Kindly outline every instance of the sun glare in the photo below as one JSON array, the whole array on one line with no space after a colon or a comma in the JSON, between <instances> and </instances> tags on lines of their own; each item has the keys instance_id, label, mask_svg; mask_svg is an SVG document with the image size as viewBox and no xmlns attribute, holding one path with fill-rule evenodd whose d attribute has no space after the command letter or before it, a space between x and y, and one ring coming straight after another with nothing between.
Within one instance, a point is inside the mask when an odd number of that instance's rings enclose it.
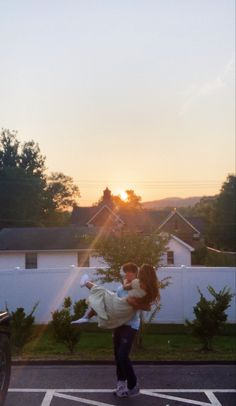
<instances>
[{"instance_id":1,"label":"sun glare","mask_svg":"<svg viewBox=\"0 0 236 406\"><path fill-rule=\"evenodd\" d=\"M126 201L128 197L127 193L125 191L121 191L119 194L121 199L124 201Z\"/></svg>"}]
</instances>

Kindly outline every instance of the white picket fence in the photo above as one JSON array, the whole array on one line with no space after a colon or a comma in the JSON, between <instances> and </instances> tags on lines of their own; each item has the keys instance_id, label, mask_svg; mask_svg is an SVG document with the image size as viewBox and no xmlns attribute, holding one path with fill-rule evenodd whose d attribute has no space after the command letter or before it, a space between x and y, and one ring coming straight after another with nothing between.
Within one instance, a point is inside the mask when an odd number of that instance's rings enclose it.
<instances>
[{"instance_id":1,"label":"white picket fence","mask_svg":"<svg viewBox=\"0 0 236 406\"><path fill-rule=\"evenodd\" d=\"M51 318L51 312L59 308L62 304L65 297L70 296L73 302L87 297L89 291L85 288L80 288L79 281L82 274L87 273L93 278L96 273L96 268L71 268L69 269L48 269L26 270L19 269L11 270L0 270L0 309L4 310L6 306L11 310L15 310L18 307L23 307L27 313L30 312L36 302L39 302L38 306L35 313L35 319L36 323L47 323ZM194 316L193 311L193 307L199 299L198 286L206 298L211 297L206 287L211 286L217 291L226 287L230 288L233 293L236 293L236 269L232 267L174 267L172 268L162 268L158 270L158 276L160 280L168 276L171 282L168 287L161 291L161 308L153 322L158 323L183 323L187 319L192 320ZM227 322L236 323L236 297L234 296L231 302L231 306L227 311L228 318ZM114 290L118 287L116 283L106 284L109 289Z\"/></svg>"}]
</instances>

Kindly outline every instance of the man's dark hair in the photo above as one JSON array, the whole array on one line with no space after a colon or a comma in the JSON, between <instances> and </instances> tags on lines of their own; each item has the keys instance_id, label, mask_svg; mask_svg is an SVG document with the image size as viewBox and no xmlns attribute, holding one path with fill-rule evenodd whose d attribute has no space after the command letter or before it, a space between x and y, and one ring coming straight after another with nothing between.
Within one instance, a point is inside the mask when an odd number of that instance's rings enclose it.
<instances>
[{"instance_id":1,"label":"man's dark hair","mask_svg":"<svg viewBox=\"0 0 236 406\"><path fill-rule=\"evenodd\" d=\"M137 273L138 271L138 267L135 263L129 262L125 264L122 267L124 273L128 272Z\"/></svg>"}]
</instances>

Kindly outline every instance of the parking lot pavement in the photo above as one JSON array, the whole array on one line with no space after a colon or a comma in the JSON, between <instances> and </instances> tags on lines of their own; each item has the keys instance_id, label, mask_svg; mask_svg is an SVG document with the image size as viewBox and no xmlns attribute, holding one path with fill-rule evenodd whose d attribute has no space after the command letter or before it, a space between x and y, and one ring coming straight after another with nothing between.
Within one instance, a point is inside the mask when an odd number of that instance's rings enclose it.
<instances>
[{"instance_id":1,"label":"parking lot pavement","mask_svg":"<svg viewBox=\"0 0 236 406\"><path fill-rule=\"evenodd\" d=\"M49 406L68 406L77 403L90 405L105 406L120 405L121 400L125 404L141 406L145 405L150 406L158 405L162 406L181 405L186 404L190 405L209 406L235 406L236 398L236 390L204 390L190 390L182 389L178 390L162 389L142 389L140 395L134 398L128 398L118 399L113 395L111 390L97 389L84 390L72 389L68 390L64 389L52 389L48 390L38 389L27 389L19 390L11 389L8 395L6 406L20 405Z\"/></svg>"},{"instance_id":2,"label":"parking lot pavement","mask_svg":"<svg viewBox=\"0 0 236 406\"><path fill-rule=\"evenodd\" d=\"M5 406L71 406L76 405L113 406L121 404L135 406L174 406L188 405L211 406L236 406L236 365L135 365L141 388L141 394L134 398L126 398L120 399L113 395L112 390L115 383L115 370L113 365L99 365L93 366L79 365L77 366L21 366L13 367L10 387Z\"/></svg>"}]
</instances>

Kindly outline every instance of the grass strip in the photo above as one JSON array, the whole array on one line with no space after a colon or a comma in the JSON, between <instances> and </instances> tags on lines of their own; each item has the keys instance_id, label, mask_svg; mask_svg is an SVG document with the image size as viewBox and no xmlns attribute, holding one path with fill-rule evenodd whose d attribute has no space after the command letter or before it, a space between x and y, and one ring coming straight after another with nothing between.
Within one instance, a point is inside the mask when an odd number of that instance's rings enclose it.
<instances>
[{"instance_id":1,"label":"grass strip","mask_svg":"<svg viewBox=\"0 0 236 406\"><path fill-rule=\"evenodd\" d=\"M161 330L161 326L148 326L142 336L142 346L134 348L132 352L132 360L137 361L236 361L236 342L233 328L228 330L226 335L216 336L213 343L213 351L205 352L201 350L201 345L197 339L187 334L185 328L181 325L173 327L164 326ZM33 335L30 341L25 345L21 354L13 354L13 360L43 360L65 360L98 361L113 360L112 337L112 332L108 330L102 330L92 325L85 327L79 327L81 331L80 341L78 343L73 354L70 354L64 344L56 341L49 326L35 326Z\"/></svg>"}]
</instances>

